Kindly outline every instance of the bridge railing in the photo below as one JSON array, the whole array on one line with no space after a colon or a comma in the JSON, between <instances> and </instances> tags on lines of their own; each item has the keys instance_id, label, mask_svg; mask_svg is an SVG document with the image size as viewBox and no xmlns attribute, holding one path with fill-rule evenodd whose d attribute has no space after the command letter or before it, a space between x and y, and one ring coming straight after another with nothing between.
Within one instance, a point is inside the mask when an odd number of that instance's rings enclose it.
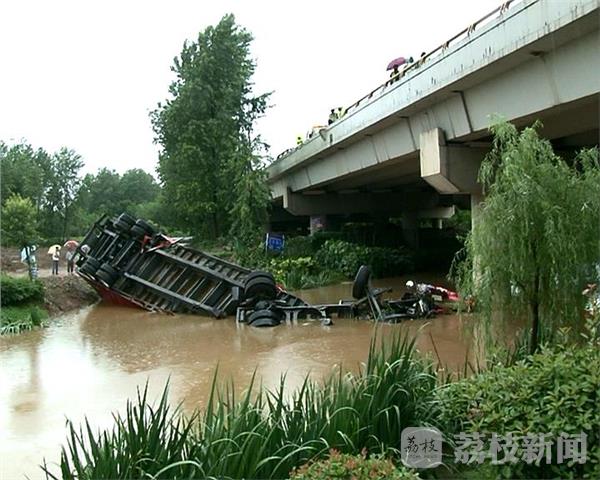
<instances>
[{"instance_id":1,"label":"bridge railing","mask_svg":"<svg viewBox=\"0 0 600 480\"><path fill-rule=\"evenodd\" d=\"M401 71L355 102L344 110L344 115L332 123L334 124L342 118L368 103L375 98L379 97L383 93L392 85L401 79L417 72L420 67L429 60L442 55L453 45L464 39L469 37L479 28L493 20L503 15L511 6L521 2L523 0L508 0L490 12L471 24L448 40L424 55L416 61L409 64ZM293 148L289 148L282 152L277 156L276 161L286 156L301 147L300 145Z\"/></svg>"},{"instance_id":2,"label":"bridge railing","mask_svg":"<svg viewBox=\"0 0 600 480\"><path fill-rule=\"evenodd\" d=\"M511 4L519 3L522 0L508 0L458 33L451 38L417 60L407 65L404 69L345 109L345 114L349 113L368 102L382 93L390 86L402 78L416 71L425 63L432 58L444 54L450 46L455 44L459 41L469 37L479 28L488 23L496 18L501 16L510 8Z\"/></svg>"}]
</instances>

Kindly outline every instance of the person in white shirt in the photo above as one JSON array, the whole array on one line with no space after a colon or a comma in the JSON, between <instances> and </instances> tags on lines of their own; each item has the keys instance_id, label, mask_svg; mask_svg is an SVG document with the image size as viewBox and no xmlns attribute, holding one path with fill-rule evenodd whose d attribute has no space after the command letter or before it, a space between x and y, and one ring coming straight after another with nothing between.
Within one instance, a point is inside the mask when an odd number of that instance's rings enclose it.
<instances>
[{"instance_id":1,"label":"person in white shirt","mask_svg":"<svg viewBox=\"0 0 600 480\"><path fill-rule=\"evenodd\" d=\"M58 275L59 262L60 258L60 248L56 247L52 255L52 275Z\"/></svg>"}]
</instances>

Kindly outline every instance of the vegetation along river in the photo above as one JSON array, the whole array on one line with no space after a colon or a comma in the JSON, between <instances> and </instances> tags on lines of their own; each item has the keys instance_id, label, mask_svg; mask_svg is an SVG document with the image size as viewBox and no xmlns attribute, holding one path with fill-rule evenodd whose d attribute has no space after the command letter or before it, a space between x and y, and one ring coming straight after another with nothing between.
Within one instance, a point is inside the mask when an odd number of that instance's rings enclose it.
<instances>
[{"instance_id":1,"label":"vegetation along river","mask_svg":"<svg viewBox=\"0 0 600 480\"><path fill-rule=\"evenodd\" d=\"M312 322L261 329L236 324L233 318L218 320L194 316L153 314L143 311L100 304L60 318L45 329L0 338L0 478L42 477L42 473L38 466L44 457L50 462L56 461L66 437L65 419L69 418L78 424L86 415L94 428L112 426L111 412L123 412L127 398L134 398L138 387L148 383L151 398L157 398L168 380L170 384L170 399L173 405L180 403L186 412L205 404L215 369L218 365L220 381L232 379L240 391L247 387L255 371L267 388L276 387L282 374L287 374L288 388L298 386L309 372L318 379L326 376L341 364L344 368L353 369L366 360L374 324L365 320L335 319L331 328ZM474 350L474 335L461 326L477 321L471 316L445 315L429 320L414 320L395 325L381 325L383 338L392 332L408 330L415 332L424 327L417 344L422 352L437 352L442 362L452 368L461 368ZM342 298L350 298L351 283L295 292L309 302L336 302ZM392 286L394 298L402 296L406 276L374 282L376 286ZM423 274L416 280L443 283L439 276Z\"/></svg>"}]
</instances>

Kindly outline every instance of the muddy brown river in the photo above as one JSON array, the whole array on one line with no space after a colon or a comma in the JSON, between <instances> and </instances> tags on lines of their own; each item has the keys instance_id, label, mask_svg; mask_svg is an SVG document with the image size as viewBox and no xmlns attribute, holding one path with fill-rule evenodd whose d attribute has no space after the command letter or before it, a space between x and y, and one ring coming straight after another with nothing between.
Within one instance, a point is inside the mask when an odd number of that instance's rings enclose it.
<instances>
[{"instance_id":1,"label":"muddy brown river","mask_svg":"<svg viewBox=\"0 0 600 480\"><path fill-rule=\"evenodd\" d=\"M218 365L220 380L233 379L240 391L246 388L255 370L267 388L277 385L282 374L286 373L288 388L295 388L309 372L315 378L323 378L341 365L348 369L356 369L366 358L374 327L373 323L363 320L334 319L335 324L328 328L312 322L261 329L236 324L233 318L220 320L184 315L168 316L100 304L57 319L48 328L19 335L0 337L0 479L38 478L43 475L38 466L45 457L48 463L56 462L66 437L65 418L79 423L86 415L95 428L112 425L111 413L124 410L127 399L135 396L138 387L148 383L151 398L156 398L169 380L171 404L181 403L186 411L205 404L215 369ZM433 344L442 362L452 368L461 368L467 357L473 358L475 330L461 327L478 322L473 316L444 315L427 321L414 320L395 325L381 325L382 337L389 337L389 333L402 331L421 332L417 344L422 352L434 352ZM296 292L309 302L320 303L350 298L351 283ZM374 284L394 287L393 297L402 296L406 277L383 280ZM438 276L419 275L417 280L444 283Z\"/></svg>"}]
</instances>

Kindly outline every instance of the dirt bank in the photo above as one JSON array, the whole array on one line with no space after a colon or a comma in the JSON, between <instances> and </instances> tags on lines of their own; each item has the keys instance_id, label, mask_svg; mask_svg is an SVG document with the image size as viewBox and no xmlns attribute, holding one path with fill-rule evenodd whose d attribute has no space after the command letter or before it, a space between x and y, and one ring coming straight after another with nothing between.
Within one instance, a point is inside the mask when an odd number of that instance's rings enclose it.
<instances>
[{"instance_id":1,"label":"dirt bank","mask_svg":"<svg viewBox=\"0 0 600 480\"><path fill-rule=\"evenodd\" d=\"M90 305L99 300L97 293L78 275L66 275L66 263L62 260L58 276L52 276L50 269L50 256L38 255L39 279L44 285L45 294L44 305L50 316L54 316ZM13 276L27 276L27 266L20 261L19 251L16 249L3 247L0 251L1 272Z\"/></svg>"},{"instance_id":2,"label":"dirt bank","mask_svg":"<svg viewBox=\"0 0 600 480\"><path fill-rule=\"evenodd\" d=\"M99 298L95 290L88 285L82 278L77 275L53 276L39 278L44 285L45 294L44 307L52 317L69 311L78 309L95 303Z\"/></svg>"}]
</instances>

